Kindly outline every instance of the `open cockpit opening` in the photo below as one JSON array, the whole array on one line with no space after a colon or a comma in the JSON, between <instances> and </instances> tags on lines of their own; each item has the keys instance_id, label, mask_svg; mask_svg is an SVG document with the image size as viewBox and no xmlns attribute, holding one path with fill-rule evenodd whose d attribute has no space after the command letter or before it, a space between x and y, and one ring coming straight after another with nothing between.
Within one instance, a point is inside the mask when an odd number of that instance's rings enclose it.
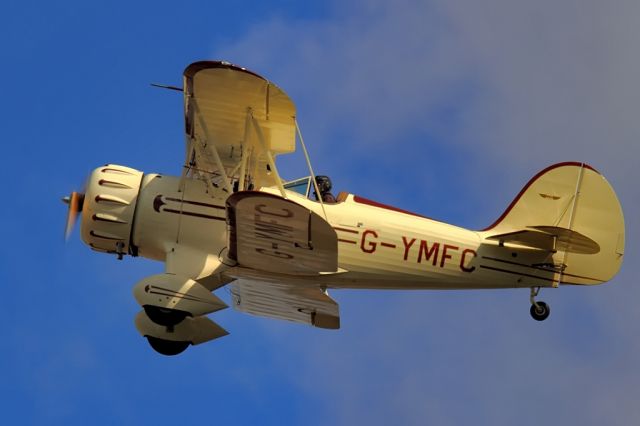
<instances>
[{"instance_id":1,"label":"open cockpit opening","mask_svg":"<svg viewBox=\"0 0 640 426\"><path fill-rule=\"evenodd\" d=\"M322 200L323 203L328 204L334 204L344 200L339 197L337 199L332 193L332 184L330 179L328 176L320 175L315 177L315 186L311 176L295 179L287 182L283 185L285 189L295 192L311 200L318 201ZM316 186L320 193L319 196L316 190Z\"/></svg>"}]
</instances>

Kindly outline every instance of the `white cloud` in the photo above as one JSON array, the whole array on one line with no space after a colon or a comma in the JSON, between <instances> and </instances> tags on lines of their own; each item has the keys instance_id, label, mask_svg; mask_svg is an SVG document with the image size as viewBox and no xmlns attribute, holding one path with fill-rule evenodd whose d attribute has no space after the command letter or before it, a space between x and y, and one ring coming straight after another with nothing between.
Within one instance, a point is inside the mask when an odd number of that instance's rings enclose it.
<instances>
[{"instance_id":1,"label":"white cloud","mask_svg":"<svg viewBox=\"0 0 640 426\"><path fill-rule=\"evenodd\" d=\"M430 213L420 201L434 192L444 197L451 213L462 211L466 220L481 226L502 209L527 179L540 168L557 161L576 160L589 162L607 176L620 195L627 218L627 264L613 284L596 288L565 289L545 292L545 299L555 302L551 320L542 326L526 318L526 293L433 294L335 295L342 303L345 328L339 336L311 333L297 350L305 361L298 367L303 389L321 399L320 406L328 409L320 419L347 425L355 422L419 424L428 423L533 424L541 419L552 423L627 424L640 414L633 397L640 383L636 365L640 346L635 342L640 318L635 301L640 295L632 267L637 261L639 194L637 190L640 122L636 117L640 98L640 52L637 46L640 2L626 1L604 3L595 1L373 1L335 2L332 16L326 20L288 22L277 18L262 24L216 53L264 74L288 91L297 102L307 140L315 144L316 162L331 161L343 180L357 184L359 174L388 198L400 197ZM276 332L274 339L287 347L288 338Z\"/></svg>"},{"instance_id":2,"label":"white cloud","mask_svg":"<svg viewBox=\"0 0 640 426\"><path fill-rule=\"evenodd\" d=\"M511 160L515 157L537 160L562 156L573 158L580 155L613 169L621 163L632 164L626 159L629 152L640 153L640 147L636 140L639 128L634 119L634 107L640 99L640 88L634 83L640 68L640 59L634 38L635 26L630 17L640 13L640 4L631 2L610 4L598 2L512 2L495 0L487 3L466 2L462 8L459 2L444 2L449 8L448 14L465 40L464 47L473 53L489 93L469 114L472 131L496 152Z\"/></svg>"}]
</instances>

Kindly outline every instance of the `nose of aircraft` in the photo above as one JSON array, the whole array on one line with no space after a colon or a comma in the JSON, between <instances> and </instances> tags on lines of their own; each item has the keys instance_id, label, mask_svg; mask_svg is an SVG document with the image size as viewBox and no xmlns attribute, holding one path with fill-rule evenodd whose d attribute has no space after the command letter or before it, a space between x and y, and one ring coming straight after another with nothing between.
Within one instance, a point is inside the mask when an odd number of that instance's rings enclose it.
<instances>
[{"instance_id":1,"label":"nose of aircraft","mask_svg":"<svg viewBox=\"0 0 640 426\"><path fill-rule=\"evenodd\" d=\"M135 249L130 243L136 204L143 176L142 172L128 167L109 164L95 169L91 174L87 184L87 188L82 205L82 214L81 233L83 241L93 249L98 251L117 254L119 258L126 254L134 253Z\"/></svg>"}]
</instances>

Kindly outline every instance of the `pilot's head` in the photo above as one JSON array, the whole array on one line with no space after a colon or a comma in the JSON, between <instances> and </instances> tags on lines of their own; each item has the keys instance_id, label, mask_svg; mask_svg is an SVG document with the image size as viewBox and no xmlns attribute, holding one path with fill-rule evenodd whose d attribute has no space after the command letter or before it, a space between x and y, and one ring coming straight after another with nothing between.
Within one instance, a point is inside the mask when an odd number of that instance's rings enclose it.
<instances>
[{"instance_id":1,"label":"pilot's head","mask_svg":"<svg viewBox=\"0 0 640 426\"><path fill-rule=\"evenodd\" d=\"M318 188L322 194L329 192L332 188L332 184L330 178L327 176L320 175L315 178Z\"/></svg>"}]
</instances>

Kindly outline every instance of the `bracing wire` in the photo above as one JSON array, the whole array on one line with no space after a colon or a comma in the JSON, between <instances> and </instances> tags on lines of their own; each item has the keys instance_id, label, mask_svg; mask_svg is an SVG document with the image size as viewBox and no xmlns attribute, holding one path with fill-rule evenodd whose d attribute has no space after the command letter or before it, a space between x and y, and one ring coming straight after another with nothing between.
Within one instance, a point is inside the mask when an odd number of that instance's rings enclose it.
<instances>
[{"instance_id":1,"label":"bracing wire","mask_svg":"<svg viewBox=\"0 0 640 426\"><path fill-rule=\"evenodd\" d=\"M294 117L294 121L298 137L300 141L307 164L316 193L318 196L318 201L320 202L325 220L329 221L328 220L324 204L319 188L315 179L315 174L312 168L311 161L299 127L297 120Z\"/></svg>"}]
</instances>

